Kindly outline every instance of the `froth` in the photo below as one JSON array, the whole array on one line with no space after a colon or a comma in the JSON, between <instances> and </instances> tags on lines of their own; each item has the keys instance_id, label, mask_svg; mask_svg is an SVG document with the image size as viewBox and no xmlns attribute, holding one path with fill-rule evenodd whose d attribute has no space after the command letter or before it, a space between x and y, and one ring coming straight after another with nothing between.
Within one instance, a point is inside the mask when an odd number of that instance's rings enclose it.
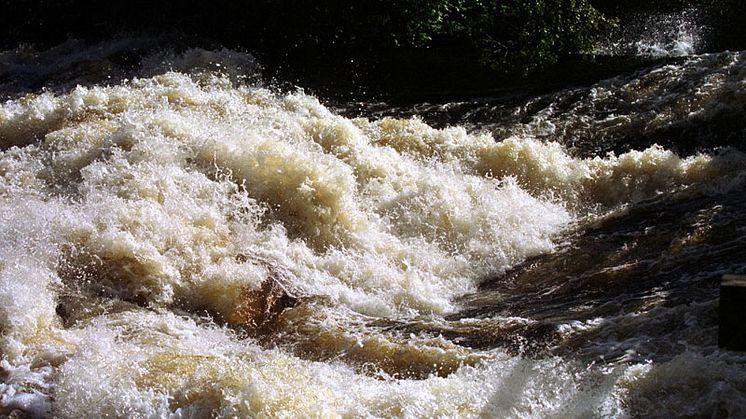
<instances>
[{"instance_id":1,"label":"froth","mask_svg":"<svg viewBox=\"0 0 746 419\"><path fill-rule=\"evenodd\" d=\"M42 93L7 102L0 107L0 198L3 206L0 275L2 351L10 368L29 367L3 390L13 400L40 393L40 408L70 417L93 413L112 416L291 415L497 415L504 410L515 416L567 413L563 399L571 396L573 412L620 413L616 381L621 371L581 373L557 359L531 361L498 352L473 353L436 337L406 338L392 334L373 335L367 323L441 316L457 309L453 298L475 289L482 280L554 247L554 239L577 216L601 205L607 208L742 171L744 157L734 152L722 158L700 155L685 160L661 148L591 159L572 158L560 145L517 136L498 143L489 135L470 135L463 128L433 129L419 120L349 120L334 114L303 92L284 95L236 83L229 76L206 69L197 73L164 72L107 87L78 87L65 94ZM263 333L244 315L246 301L263 292L291 300L297 306L278 315L267 308L264 319L275 321ZM421 366L409 380L394 379L401 365L377 358L382 351ZM558 368L563 372L544 386L541 372ZM580 389L587 380L605 383L591 391ZM195 54L212 62L228 52ZM268 350L260 333L274 334ZM324 344L328 352L307 349Z\"/></svg>"}]
</instances>

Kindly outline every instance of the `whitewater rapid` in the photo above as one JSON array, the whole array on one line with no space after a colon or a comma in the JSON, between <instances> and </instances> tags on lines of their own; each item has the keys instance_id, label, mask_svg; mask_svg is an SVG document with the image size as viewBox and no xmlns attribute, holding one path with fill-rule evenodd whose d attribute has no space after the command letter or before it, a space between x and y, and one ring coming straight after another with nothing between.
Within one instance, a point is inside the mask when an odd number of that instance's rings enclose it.
<instances>
[{"instance_id":1,"label":"whitewater rapid","mask_svg":"<svg viewBox=\"0 0 746 419\"><path fill-rule=\"evenodd\" d=\"M60 81L61 88L22 94L0 106L0 291L1 413L18 409L37 416L82 417L299 417L464 417L550 417L625 416L647 412L665 399L678 414L676 403L686 399L695 415L716 407L730 414L744 414L746 374L730 367L731 358L686 352L666 362L591 363L558 356L534 357L497 348L474 349L427 330L404 333L395 325L439 323L460 309L457 297L476 292L483 281L500 276L530 258L554 252L569 230L660 194L715 194L742 187L746 157L734 148L684 157L658 146L588 158L573 157L561 143L519 131L505 139L455 126L436 130L418 118L349 119L337 114L303 91L284 93L244 81L240 75L257 70L249 54L191 49L178 53L147 55L136 75L80 85L77 76ZM532 322L528 318L459 319L460 326L483 322ZM257 307L275 294L285 309L267 314ZM708 394L700 395L698 381L720 384ZM740 85L734 93L741 103L746 95ZM13 74L32 74L17 64ZM565 327L593 328L593 323Z\"/></svg>"}]
</instances>

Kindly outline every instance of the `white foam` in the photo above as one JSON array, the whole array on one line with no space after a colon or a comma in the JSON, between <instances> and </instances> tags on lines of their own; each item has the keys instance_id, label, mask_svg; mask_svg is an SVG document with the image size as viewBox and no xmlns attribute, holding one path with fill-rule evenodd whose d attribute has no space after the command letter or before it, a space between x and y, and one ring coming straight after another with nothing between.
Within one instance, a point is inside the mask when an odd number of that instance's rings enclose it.
<instances>
[{"instance_id":1,"label":"white foam","mask_svg":"<svg viewBox=\"0 0 746 419\"><path fill-rule=\"evenodd\" d=\"M366 325L377 320L407 321L456 311L455 297L474 290L487 276L501 273L532 256L554 250L553 240L576 216L602 204L608 208L665 191L731 177L743 170L744 157L733 152L726 164L704 155L684 159L658 147L622 155L584 159L572 158L560 145L517 136L498 143L490 135L470 135L463 128L433 129L417 119L349 120L333 114L314 98L299 92L284 95L240 84L207 68L193 74L164 72L112 86L78 87L65 94L42 93L7 102L0 107L0 218L0 306L4 368L22 371L2 386L2 406L63 416L263 416L542 416L625 415L624 366L607 370L576 365L558 358L529 360L495 351L461 356L465 349L421 338L405 343ZM207 312L232 324L248 291L256 291L269 277L301 301L299 328L282 330L288 340L310 330L327 337L331 352L355 340L415 359L465 359L480 355L448 376L398 380L384 374L375 379L347 361L303 359L288 348L264 349L250 338L239 338L229 329L175 314ZM65 325L56 308L65 298L80 299L80 322ZM303 312L315 313L311 301L321 301L338 315L310 319L305 330ZM210 63L231 52L189 53ZM363 331L344 334L353 323Z\"/></svg>"}]
</instances>

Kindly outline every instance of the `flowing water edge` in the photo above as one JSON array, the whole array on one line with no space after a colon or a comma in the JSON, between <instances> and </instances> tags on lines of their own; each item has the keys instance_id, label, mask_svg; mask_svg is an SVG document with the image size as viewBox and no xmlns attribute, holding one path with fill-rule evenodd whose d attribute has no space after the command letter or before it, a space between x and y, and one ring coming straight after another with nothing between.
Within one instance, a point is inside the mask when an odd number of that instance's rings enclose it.
<instances>
[{"instance_id":1,"label":"flowing water edge","mask_svg":"<svg viewBox=\"0 0 746 419\"><path fill-rule=\"evenodd\" d=\"M482 98L471 101L399 107L339 103L327 106L303 91L283 92L259 82L261 69L251 55L231 50L160 49L156 38L132 37L91 45L72 41L42 52L22 48L1 54L0 91L8 100L0 106L0 413L44 417L673 417L746 417L746 355L717 349L718 282L723 273L746 273L746 155L738 149L746 138L746 53L727 52L687 56L597 83L524 99Z\"/></svg>"}]
</instances>

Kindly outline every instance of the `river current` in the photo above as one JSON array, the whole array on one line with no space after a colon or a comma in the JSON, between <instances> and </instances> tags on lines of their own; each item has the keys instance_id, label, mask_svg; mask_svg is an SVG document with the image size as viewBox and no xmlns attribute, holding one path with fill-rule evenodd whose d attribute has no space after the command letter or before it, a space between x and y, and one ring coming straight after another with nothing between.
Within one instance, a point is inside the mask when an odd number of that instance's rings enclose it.
<instances>
[{"instance_id":1,"label":"river current","mask_svg":"<svg viewBox=\"0 0 746 419\"><path fill-rule=\"evenodd\" d=\"M337 103L326 104L301 90L284 92L260 81L261 65L246 52L193 48L159 49L155 38L133 37L91 45L74 40L45 51L22 48L1 53L0 75L0 191L0 413L44 417L671 417L746 417L746 355L717 348L718 283L724 273L746 273L746 155L741 151L746 135L746 53L684 54L593 85L519 98L480 98L468 101L400 107Z\"/></svg>"}]
</instances>

